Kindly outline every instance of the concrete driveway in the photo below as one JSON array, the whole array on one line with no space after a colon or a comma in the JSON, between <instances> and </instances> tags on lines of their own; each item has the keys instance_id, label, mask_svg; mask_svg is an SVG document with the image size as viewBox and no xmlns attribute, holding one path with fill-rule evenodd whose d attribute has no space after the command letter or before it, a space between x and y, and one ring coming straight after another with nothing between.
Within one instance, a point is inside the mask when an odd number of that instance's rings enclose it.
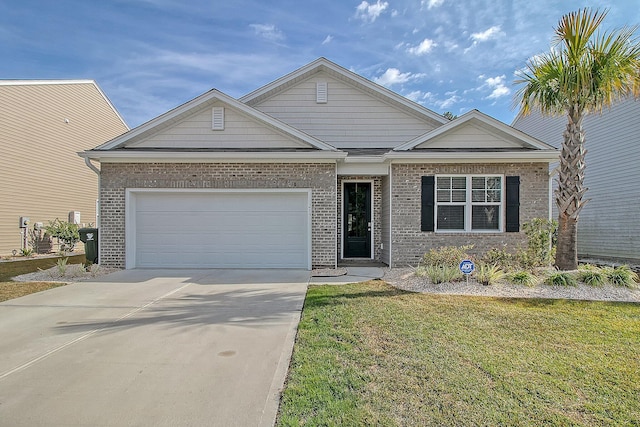
<instances>
[{"instance_id":1,"label":"concrete driveway","mask_svg":"<svg viewBox=\"0 0 640 427\"><path fill-rule=\"evenodd\" d=\"M79 283L0 303L0 426L269 426L274 421L309 277L309 271L293 270L128 270L114 273L94 282Z\"/></svg>"}]
</instances>

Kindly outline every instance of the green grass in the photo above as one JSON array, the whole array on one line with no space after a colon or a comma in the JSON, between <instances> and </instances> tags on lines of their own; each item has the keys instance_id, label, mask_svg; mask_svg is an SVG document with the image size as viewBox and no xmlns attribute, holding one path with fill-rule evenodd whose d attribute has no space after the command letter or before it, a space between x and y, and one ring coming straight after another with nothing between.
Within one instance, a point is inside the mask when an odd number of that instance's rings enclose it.
<instances>
[{"instance_id":1,"label":"green grass","mask_svg":"<svg viewBox=\"0 0 640 427\"><path fill-rule=\"evenodd\" d=\"M637 425L640 418L640 304L553 300L507 299L418 294L401 291L380 282L369 282L359 285L310 287L303 311L286 386L282 397L278 421L279 426L348 426L539 425L572 426Z\"/></svg>"}]
</instances>

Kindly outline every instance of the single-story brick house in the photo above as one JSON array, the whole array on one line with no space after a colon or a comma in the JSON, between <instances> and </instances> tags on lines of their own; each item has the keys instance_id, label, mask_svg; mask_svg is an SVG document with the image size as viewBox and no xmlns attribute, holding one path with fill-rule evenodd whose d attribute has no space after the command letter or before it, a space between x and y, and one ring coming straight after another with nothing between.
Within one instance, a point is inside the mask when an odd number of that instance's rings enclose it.
<instances>
[{"instance_id":1,"label":"single-story brick house","mask_svg":"<svg viewBox=\"0 0 640 427\"><path fill-rule=\"evenodd\" d=\"M533 218L550 216L549 164L558 158L558 150L505 124L474 110L452 121L323 58L313 62L237 100L214 89L94 149L79 154L100 164L100 263L106 266L133 268L196 268L306 268L333 267L348 259L377 260L391 266L415 265L426 250L444 245L474 244L476 250L517 245L526 241L519 225Z\"/></svg>"}]
</instances>

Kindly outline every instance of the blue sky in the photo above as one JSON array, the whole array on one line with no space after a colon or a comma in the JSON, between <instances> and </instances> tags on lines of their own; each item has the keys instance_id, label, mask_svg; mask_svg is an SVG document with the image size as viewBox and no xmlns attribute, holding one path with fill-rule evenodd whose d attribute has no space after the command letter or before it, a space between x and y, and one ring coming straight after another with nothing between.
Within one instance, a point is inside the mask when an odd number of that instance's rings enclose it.
<instances>
[{"instance_id":1,"label":"blue sky","mask_svg":"<svg viewBox=\"0 0 640 427\"><path fill-rule=\"evenodd\" d=\"M307 0L55 0L0 0L0 79L93 79L97 82L130 126L134 127L214 87L236 99L322 56L342 66L383 85L439 113L449 111L458 115L475 108L509 124L518 112L512 109L514 72L523 66L528 58L549 49L554 27L563 14L586 6L610 9L604 28L640 24L639 0L596 1L550 0L341 0L329 1Z\"/></svg>"}]
</instances>

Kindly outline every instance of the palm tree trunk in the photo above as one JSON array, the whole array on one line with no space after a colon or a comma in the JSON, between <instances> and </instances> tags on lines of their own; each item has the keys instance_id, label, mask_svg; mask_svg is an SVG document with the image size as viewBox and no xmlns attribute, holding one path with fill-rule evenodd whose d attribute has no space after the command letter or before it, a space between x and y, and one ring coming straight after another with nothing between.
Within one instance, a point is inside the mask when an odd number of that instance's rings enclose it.
<instances>
[{"instance_id":1,"label":"palm tree trunk","mask_svg":"<svg viewBox=\"0 0 640 427\"><path fill-rule=\"evenodd\" d=\"M560 168L558 178L558 187L555 192L556 202L559 210L558 229L558 239L555 266L561 270L572 270L577 269L578 262L577 253L577 227L579 214L588 200L583 200L583 195L588 190L584 186L584 175L586 151L584 147L584 133L582 127L582 110L578 107L571 107L568 112L568 123L564 135L560 159Z\"/></svg>"}]
</instances>

